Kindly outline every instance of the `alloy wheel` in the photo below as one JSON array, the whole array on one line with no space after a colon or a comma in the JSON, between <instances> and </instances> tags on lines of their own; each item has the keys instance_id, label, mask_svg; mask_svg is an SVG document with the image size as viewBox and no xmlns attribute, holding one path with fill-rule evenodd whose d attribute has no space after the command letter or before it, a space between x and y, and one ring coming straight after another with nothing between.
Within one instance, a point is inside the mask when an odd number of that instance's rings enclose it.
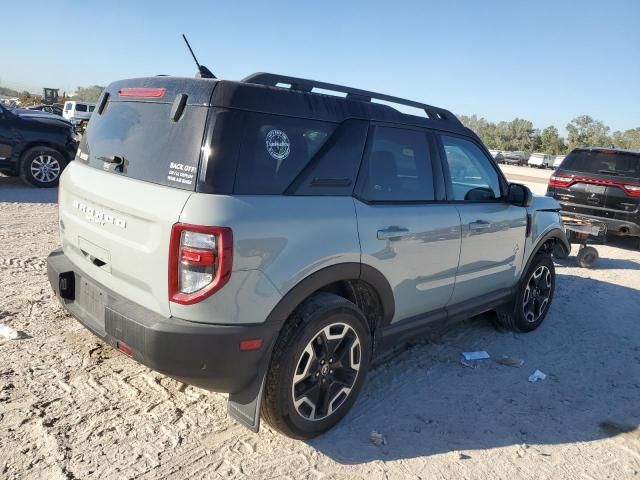
<instances>
[{"instance_id":1,"label":"alloy wheel","mask_svg":"<svg viewBox=\"0 0 640 480\"><path fill-rule=\"evenodd\" d=\"M54 181L59 177L61 170L61 166L58 160L53 156L46 154L40 154L31 161L30 168L31 175L40 182L45 183L50 183Z\"/></svg>"},{"instance_id":2,"label":"alloy wheel","mask_svg":"<svg viewBox=\"0 0 640 480\"><path fill-rule=\"evenodd\" d=\"M523 299L523 310L524 318L530 323L534 323L542 316L549 304L552 286L552 278L551 273L548 267L544 265L540 265L532 274L529 279L525 288Z\"/></svg>"},{"instance_id":3,"label":"alloy wheel","mask_svg":"<svg viewBox=\"0 0 640 480\"><path fill-rule=\"evenodd\" d=\"M361 344L357 334L352 327L344 323L335 323L321 329L306 346L297 362L292 384L292 398L297 413L306 420L317 421L328 417L340 407L348 397L355 385L360 367L361 357Z\"/></svg>"}]
</instances>

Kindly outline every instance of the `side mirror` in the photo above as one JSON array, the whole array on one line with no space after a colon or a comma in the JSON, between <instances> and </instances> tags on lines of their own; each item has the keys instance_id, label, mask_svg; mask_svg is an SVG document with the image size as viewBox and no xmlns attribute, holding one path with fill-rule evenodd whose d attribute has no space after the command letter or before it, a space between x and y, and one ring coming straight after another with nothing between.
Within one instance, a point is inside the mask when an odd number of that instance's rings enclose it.
<instances>
[{"instance_id":1,"label":"side mirror","mask_svg":"<svg viewBox=\"0 0 640 480\"><path fill-rule=\"evenodd\" d=\"M511 183L509 187L507 195L507 202L519 206L526 207L530 206L533 200L531 190L526 186L521 184Z\"/></svg>"}]
</instances>

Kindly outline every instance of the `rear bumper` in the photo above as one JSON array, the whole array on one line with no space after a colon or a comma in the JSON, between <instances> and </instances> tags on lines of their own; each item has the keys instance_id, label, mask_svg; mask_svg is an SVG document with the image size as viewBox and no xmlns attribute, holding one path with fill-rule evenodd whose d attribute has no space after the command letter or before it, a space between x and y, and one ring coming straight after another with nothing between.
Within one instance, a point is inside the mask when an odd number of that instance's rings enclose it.
<instances>
[{"instance_id":1,"label":"rear bumper","mask_svg":"<svg viewBox=\"0 0 640 480\"><path fill-rule=\"evenodd\" d=\"M607 226L607 234L619 235L640 236L640 218L636 215L632 215L616 214L616 216L626 216L628 219L613 218L604 216L595 215L592 213L583 213L574 207L568 207L561 204L563 215L571 217L584 218L603 223ZM579 209L583 211L588 209Z\"/></svg>"},{"instance_id":2,"label":"rear bumper","mask_svg":"<svg viewBox=\"0 0 640 480\"><path fill-rule=\"evenodd\" d=\"M184 383L219 392L239 392L256 378L263 362L269 361L267 353L273 338L277 335L279 328L277 324L230 325L214 325L191 322L172 317L166 318L118 295L89 278L81 271L59 249L51 252L47 260L48 279L58 298L67 311L96 336L115 348L120 341L133 349L132 358L150 368ZM96 308L84 308L79 302L81 285L88 282L100 296L100 313L96 318ZM258 350L240 351L240 340L262 339L262 345ZM104 318L100 315L103 304ZM61 274L63 291L61 297Z\"/></svg>"}]
</instances>

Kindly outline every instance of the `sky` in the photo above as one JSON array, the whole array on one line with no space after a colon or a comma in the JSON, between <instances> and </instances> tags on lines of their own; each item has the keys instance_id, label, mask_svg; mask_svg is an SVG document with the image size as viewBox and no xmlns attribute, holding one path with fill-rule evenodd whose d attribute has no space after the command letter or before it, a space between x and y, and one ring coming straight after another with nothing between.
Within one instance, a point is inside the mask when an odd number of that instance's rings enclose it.
<instances>
[{"instance_id":1,"label":"sky","mask_svg":"<svg viewBox=\"0 0 640 480\"><path fill-rule=\"evenodd\" d=\"M220 78L239 79L259 70L342 84L407 98L445 108L459 114L476 114L493 121L527 118L539 129L554 124L562 133L570 119L586 113L617 130L640 127L640 0L524 1L483 0L381 1L206 1L157 1L3 0L1 7L3 39L0 49L0 85L40 93L44 86L71 92L78 86L105 85L118 79L161 74L192 76L197 70L180 36L186 33L199 59Z\"/></svg>"}]
</instances>

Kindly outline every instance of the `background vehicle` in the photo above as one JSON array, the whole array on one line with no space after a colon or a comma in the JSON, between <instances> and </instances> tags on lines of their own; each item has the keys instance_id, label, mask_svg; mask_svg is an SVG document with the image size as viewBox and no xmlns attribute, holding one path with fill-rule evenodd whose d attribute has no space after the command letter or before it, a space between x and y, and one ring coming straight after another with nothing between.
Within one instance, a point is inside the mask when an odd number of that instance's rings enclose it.
<instances>
[{"instance_id":1,"label":"background vehicle","mask_svg":"<svg viewBox=\"0 0 640 480\"><path fill-rule=\"evenodd\" d=\"M503 153L501 151L495 150L489 150L489 151L491 155L497 163L503 163L504 157Z\"/></svg>"},{"instance_id":2,"label":"background vehicle","mask_svg":"<svg viewBox=\"0 0 640 480\"><path fill-rule=\"evenodd\" d=\"M527 162L528 166L532 167L543 168L552 168L554 159L554 156L552 155L541 153L533 153L529 158Z\"/></svg>"},{"instance_id":3,"label":"background vehicle","mask_svg":"<svg viewBox=\"0 0 640 480\"><path fill-rule=\"evenodd\" d=\"M624 150L592 147L575 149L566 157L550 178L546 194L558 200L564 212L595 220L606 224L608 234L640 236L640 152Z\"/></svg>"},{"instance_id":4,"label":"background vehicle","mask_svg":"<svg viewBox=\"0 0 640 480\"><path fill-rule=\"evenodd\" d=\"M57 186L59 177L67 164L74 158L78 145L78 138L74 132L72 125L61 117L41 111L22 110L18 109L10 110L0 105L0 171L9 175L21 175L23 179L38 187L52 187Z\"/></svg>"},{"instance_id":5,"label":"background vehicle","mask_svg":"<svg viewBox=\"0 0 640 480\"><path fill-rule=\"evenodd\" d=\"M557 169L559 167L566 157L566 155L556 155L554 159L553 165L553 169Z\"/></svg>"},{"instance_id":6,"label":"background vehicle","mask_svg":"<svg viewBox=\"0 0 640 480\"><path fill-rule=\"evenodd\" d=\"M509 184L477 136L446 109L343 86L259 72L239 82L198 78L155 77L117 81L103 91L75 160L63 174L58 197L63 248L52 252L48 260L49 281L65 307L97 336L138 361L188 384L229 393L229 413L245 425L257 430L261 414L273 427L295 438L310 438L334 426L354 403L374 355L425 332L437 322L450 322L493 309L502 325L520 331L533 331L545 319L556 282L550 252L558 245L567 248L555 199L534 197L524 185ZM421 108L429 118L405 114L371 99ZM314 88L345 93L347 97L314 93Z\"/></svg>"},{"instance_id":7,"label":"background vehicle","mask_svg":"<svg viewBox=\"0 0 640 480\"><path fill-rule=\"evenodd\" d=\"M51 113L57 115L62 116L63 111L62 106L54 105L31 105L24 108L27 110L42 111L47 113Z\"/></svg>"},{"instance_id":8,"label":"background vehicle","mask_svg":"<svg viewBox=\"0 0 640 480\"><path fill-rule=\"evenodd\" d=\"M72 101L67 101L64 105L63 113L63 117L68 120L75 125L90 119L93 112L95 108L95 103L82 102Z\"/></svg>"},{"instance_id":9,"label":"background vehicle","mask_svg":"<svg viewBox=\"0 0 640 480\"><path fill-rule=\"evenodd\" d=\"M520 165L526 165L529 157L529 155L527 152L519 151L513 151L509 152L504 152L503 154L504 156L503 163L507 164Z\"/></svg>"}]
</instances>

